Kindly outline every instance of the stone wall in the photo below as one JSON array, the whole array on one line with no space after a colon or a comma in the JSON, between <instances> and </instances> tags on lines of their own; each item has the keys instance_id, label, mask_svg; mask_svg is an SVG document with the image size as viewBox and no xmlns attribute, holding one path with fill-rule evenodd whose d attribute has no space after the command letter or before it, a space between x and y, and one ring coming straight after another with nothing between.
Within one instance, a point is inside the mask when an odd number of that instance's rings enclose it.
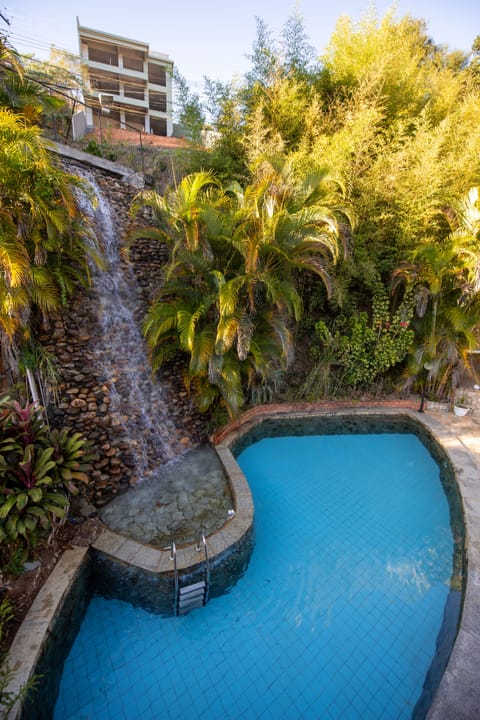
<instances>
[{"instance_id":1,"label":"stone wall","mask_svg":"<svg viewBox=\"0 0 480 720\"><path fill-rule=\"evenodd\" d=\"M61 378L57 401L51 412L53 425L82 433L93 445L95 457L89 483L81 488L77 509L85 515L93 514L96 507L102 506L120 491L136 483L137 477L131 441L123 429L121 415L111 411L111 397L112 379L101 374L95 364L95 346L101 332L92 295L79 286L68 309L45 324L41 341L56 359ZM162 370L159 380L164 386L171 418L177 430L179 447L187 449L206 441L206 419L196 411L182 381L182 367L177 362ZM160 244L145 239L134 242L129 259L122 260L126 272L132 273L132 281L137 284L141 316L146 309L158 286L160 270L165 259L165 250ZM137 190L99 170L95 170L96 179L114 209L115 227L123 242L134 227L134 222L129 215L130 204ZM156 459L152 456L149 473L154 472Z\"/></svg>"}]
</instances>

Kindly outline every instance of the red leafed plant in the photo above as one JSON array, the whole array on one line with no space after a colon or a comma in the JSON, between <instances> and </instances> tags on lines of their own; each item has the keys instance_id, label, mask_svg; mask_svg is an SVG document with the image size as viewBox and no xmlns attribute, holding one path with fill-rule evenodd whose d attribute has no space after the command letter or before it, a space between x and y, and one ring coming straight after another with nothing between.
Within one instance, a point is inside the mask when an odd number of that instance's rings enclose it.
<instances>
[{"instance_id":1,"label":"red leafed plant","mask_svg":"<svg viewBox=\"0 0 480 720\"><path fill-rule=\"evenodd\" d=\"M17 540L23 538L29 546L35 546L39 533L50 531L57 521L65 518L69 504L69 495L78 492L76 482L88 480L85 472L90 468L88 443L77 432L71 435L65 430L50 430L43 420L42 409L33 403L22 405L8 397L0 398L0 543Z\"/></svg>"}]
</instances>

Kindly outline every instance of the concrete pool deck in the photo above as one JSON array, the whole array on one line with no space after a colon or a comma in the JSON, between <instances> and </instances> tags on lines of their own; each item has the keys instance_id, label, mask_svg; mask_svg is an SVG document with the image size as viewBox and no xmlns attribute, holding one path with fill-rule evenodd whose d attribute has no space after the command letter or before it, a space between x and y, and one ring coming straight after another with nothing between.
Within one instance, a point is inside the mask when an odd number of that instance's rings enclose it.
<instances>
[{"instance_id":1,"label":"concrete pool deck","mask_svg":"<svg viewBox=\"0 0 480 720\"><path fill-rule=\"evenodd\" d=\"M253 409L213 438L217 452L228 475L236 514L207 539L211 556L222 553L249 529L253 520L253 505L248 485L230 450L230 445L244 432L268 418L352 415L376 416L380 414L409 417L416 422L421 422L447 453L452 463L462 499L465 523L467 564L464 603L460 627L446 670L427 716L427 720L474 720L480 716L480 439L480 419L474 416L457 417L450 413L417 412L411 403L391 404L369 403L368 407L347 405L342 406L292 405L267 406ZM13 642L8 658L14 677L9 690L18 690L32 676L46 636L50 633L65 598L88 554L87 548L73 548L66 552L41 590ZM92 544L93 549L121 562L137 566L153 573L172 572L170 550L150 546L105 529ZM199 561L194 545L179 548L177 560L180 569L190 567ZM8 716L10 720L21 719L21 709L18 704Z\"/></svg>"}]
</instances>

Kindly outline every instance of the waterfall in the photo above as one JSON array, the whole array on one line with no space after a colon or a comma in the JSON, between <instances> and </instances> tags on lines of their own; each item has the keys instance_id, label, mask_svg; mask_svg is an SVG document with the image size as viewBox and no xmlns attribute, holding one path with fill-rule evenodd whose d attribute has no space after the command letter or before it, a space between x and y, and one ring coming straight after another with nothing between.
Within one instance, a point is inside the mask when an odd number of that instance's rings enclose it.
<instances>
[{"instance_id":1,"label":"waterfall","mask_svg":"<svg viewBox=\"0 0 480 720\"><path fill-rule=\"evenodd\" d=\"M118 232L114 221L113 210L96 180L94 173L87 170L75 168L75 172L90 183L98 202L94 209L89 197L82 193L79 201L83 211L93 219L94 230L102 245L106 267L100 270L92 266L93 288L93 301L101 331L93 352L99 369L106 379L110 390L110 413L113 425L123 428L135 462L136 475L140 480L161 464L179 455L183 449L179 441L178 432L168 416L168 409L162 387L152 376L144 340L139 329L136 318L141 317L142 311L138 298L139 289L134 277L121 261Z\"/></svg>"}]
</instances>

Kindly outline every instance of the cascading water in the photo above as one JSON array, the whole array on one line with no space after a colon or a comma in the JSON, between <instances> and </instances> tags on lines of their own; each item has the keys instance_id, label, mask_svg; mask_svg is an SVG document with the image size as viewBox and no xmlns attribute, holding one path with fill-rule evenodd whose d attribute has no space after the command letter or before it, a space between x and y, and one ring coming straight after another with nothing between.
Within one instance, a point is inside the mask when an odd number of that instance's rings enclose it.
<instances>
[{"instance_id":1,"label":"cascading water","mask_svg":"<svg viewBox=\"0 0 480 720\"><path fill-rule=\"evenodd\" d=\"M183 450L175 427L170 420L162 387L152 379L144 342L136 320L141 314L138 298L138 288L134 279L122 266L117 232L111 207L93 173L76 167L75 172L89 182L97 199L95 208L87 194L82 194L79 200L83 210L93 219L95 233L101 239L106 266L103 270L92 268L93 284L93 300L101 329L101 337L93 351L99 366L109 385L112 423L123 427L134 458L137 478L141 479L150 474L158 465L179 455Z\"/></svg>"}]
</instances>

